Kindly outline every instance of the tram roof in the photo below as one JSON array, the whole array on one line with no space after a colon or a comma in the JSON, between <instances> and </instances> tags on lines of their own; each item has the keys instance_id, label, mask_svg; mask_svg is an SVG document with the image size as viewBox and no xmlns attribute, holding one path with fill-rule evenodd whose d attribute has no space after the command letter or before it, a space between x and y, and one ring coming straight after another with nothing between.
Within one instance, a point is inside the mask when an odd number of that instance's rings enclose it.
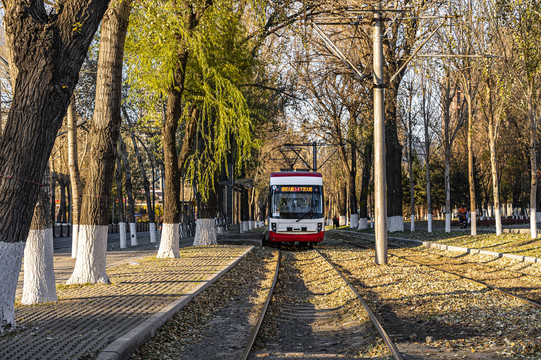
<instances>
[{"instance_id":1,"label":"tram roof","mask_svg":"<svg viewBox=\"0 0 541 360\"><path fill-rule=\"evenodd\" d=\"M312 172L303 172L289 171L287 172L274 172L270 174L270 177L292 177L296 176L301 177L322 177L322 173Z\"/></svg>"}]
</instances>

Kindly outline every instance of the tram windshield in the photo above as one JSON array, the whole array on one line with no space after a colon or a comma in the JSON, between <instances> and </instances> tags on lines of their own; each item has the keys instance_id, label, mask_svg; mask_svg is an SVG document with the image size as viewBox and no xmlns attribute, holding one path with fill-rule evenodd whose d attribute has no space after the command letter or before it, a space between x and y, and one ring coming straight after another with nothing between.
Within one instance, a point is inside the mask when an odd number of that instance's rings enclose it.
<instances>
[{"instance_id":1,"label":"tram windshield","mask_svg":"<svg viewBox=\"0 0 541 360\"><path fill-rule=\"evenodd\" d=\"M314 219L323 217L323 201L322 186L318 185L304 186L289 186L273 185L270 190L270 212L271 218L292 219Z\"/></svg>"}]
</instances>

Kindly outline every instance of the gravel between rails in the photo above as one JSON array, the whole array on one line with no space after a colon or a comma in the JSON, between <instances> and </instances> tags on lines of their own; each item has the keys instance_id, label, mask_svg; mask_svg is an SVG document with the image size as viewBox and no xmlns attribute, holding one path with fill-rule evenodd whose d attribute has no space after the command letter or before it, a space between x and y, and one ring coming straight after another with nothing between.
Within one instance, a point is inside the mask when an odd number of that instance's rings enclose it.
<instances>
[{"instance_id":1,"label":"gravel between rails","mask_svg":"<svg viewBox=\"0 0 541 360\"><path fill-rule=\"evenodd\" d=\"M358 358L369 359L391 359L389 352L359 301L332 267L315 251L306 250L298 251L284 252L276 291L250 359L354 359Z\"/></svg>"},{"instance_id":2,"label":"gravel between rails","mask_svg":"<svg viewBox=\"0 0 541 360\"><path fill-rule=\"evenodd\" d=\"M439 271L391 257L387 266L374 265L374 251L348 247L336 240L343 236L338 233L328 233L326 237L327 248L321 250L348 274L349 278L366 297L400 351L410 359L541 359L541 309L467 281L454 278Z\"/></svg>"}]
</instances>

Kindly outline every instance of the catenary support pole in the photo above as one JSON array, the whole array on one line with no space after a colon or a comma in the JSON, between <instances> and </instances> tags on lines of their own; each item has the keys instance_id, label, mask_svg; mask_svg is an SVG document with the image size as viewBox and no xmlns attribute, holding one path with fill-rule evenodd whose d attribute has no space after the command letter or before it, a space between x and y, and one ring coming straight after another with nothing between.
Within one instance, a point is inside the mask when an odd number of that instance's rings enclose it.
<instances>
[{"instance_id":1,"label":"catenary support pole","mask_svg":"<svg viewBox=\"0 0 541 360\"><path fill-rule=\"evenodd\" d=\"M313 145L313 172L317 172L317 144L314 140Z\"/></svg>"},{"instance_id":2,"label":"catenary support pole","mask_svg":"<svg viewBox=\"0 0 541 360\"><path fill-rule=\"evenodd\" d=\"M375 242L376 264L387 264L387 218L386 182L385 145L384 89L383 68L383 54L381 32L381 1L377 6L378 11L374 11L373 42L374 91L374 160L375 212Z\"/></svg>"}]
</instances>

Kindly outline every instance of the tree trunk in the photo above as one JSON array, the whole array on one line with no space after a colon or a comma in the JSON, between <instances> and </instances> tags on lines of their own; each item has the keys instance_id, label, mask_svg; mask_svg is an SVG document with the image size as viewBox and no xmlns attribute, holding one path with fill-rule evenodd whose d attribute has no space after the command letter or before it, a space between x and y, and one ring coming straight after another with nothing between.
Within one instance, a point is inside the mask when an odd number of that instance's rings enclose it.
<instances>
[{"instance_id":1,"label":"tree trunk","mask_svg":"<svg viewBox=\"0 0 541 360\"><path fill-rule=\"evenodd\" d=\"M60 223L65 223L66 203L66 195L65 190L66 192L66 187L64 181L60 181L62 182L59 182L60 186L60 206L59 211L57 217L57 222Z\"/></svg>"},{"instance_id":2,"label":"tree trunk","mask_svg":"<svg viewBox=\"0 0 541 360\"><path fill-rule=\"evenodd\" d=\"M536 159L537 155L536 143L537 125L536 117L534 113L533 102L533 92L534 90L533 85L530 81L528 89L529 98L528 101L528 113L530 128L530 157L531 169L530 192L530 234L532 239L537 238L536 205L537 187L537 163Z\"/></svg>"},{"instance_id":3,"label":"tree trunk","mask_svg":"<svg viewBox=\"0 0 541 360\"><path fill-rule=\"evenodd\" d=\"M357 207L358 207L356 191L357 164L357 154L356 147L353 143L351 146L351 168L348 174L348 185L350 216L350 228L357 228L359 223L359 217Z\"/></svg>"},{"instance_id":4,"label":"tree trunk","mask_svg":"<svg viewBox=\"0 0 541 360\"><path fill-rule=\"evenodd\" d=\"M491 89L487 80L486 92L487 90L488 104L489 108L488 115L488 126L489 144L490 154L491 170L493 190L494 212L495 223L496 231L496 235L502 235L502 227L500 211L499 186L497 165L496 162L496 139L495 132L494 115L492 110L492 106Z\"/></svg>"},{"instance_id":5,"label":"tree trunk","mask_svg":"<svg viewBox=\"0 0 541 360\"><path fill-rule=\"evenodd\" d=\"M428 127L425 123L425 154L426 188L427 210L427 215L428 227L427 231L430 233L432 232L432 228L433 218L432 211L431 188L430 162L430 144L427 139L429 135L428 132Z\"/></svg>"},{"instance_id":6,"label":"tree trunk","mask_svg":"<svg viewBox=\"0 0 541 360\"><path fill-rule=\"evenodd\" d=\"M24 279L23 292L21 302L26 305L57 301L53 259L53 232L51 220L49 216L50 197L49 186L49 170L46 169L43 182L35 209L30 230L24 252Z\"/></svg>"},{"instance_id":7,"label":"tree trunk","mask_svg":"<svg viewBox=\"0 0 541 360\"><path fill-rule=\"evenodd\" d=\"M155 210L153 206L152 201L150 190L150 186L142 157L138 149L137 143L134 132L130 130L130 135L132 142L137 161L140 168L141 175L143 180L143 184L144 188L150 227L149 231L150 233L150 242L155 244L156 240L155 215Z\"/></svg>"},{"instance_id":8,"label":"tree trunk","mask_svg":"<svg viewBox=\"0 0 541 360\"><path fill-rule=\"evenodd\" d=\"M56 194L55 190L56 186L56 173L53 168L52 172L51 170L50 185L51 198L50 205L50 216L52 220L54 227L54 224L56 216ZM52 168L53 161L51 161L50 169L51 168Z\"/></svg>"},{"instance_id":9,"label":"tree trunk","mask_svg":"<svg viewBox=\"0 0 541 360\"><path fill-rule=\"evenodd\" d=\"M122 157L123 169L125 177L125 186L128 199L128 215L127 217L129 221L130 231L130 242L131 246L136 246L138 245L136 229L135 216L135 204L132 186L131 175L131 170L129 165L129 161L127 152L126 147L121 135L119 133L119 143L120 153Z\"/></svg>"},{"instance_id":10,"label":"tree trunk","mask_svg":"<svg viewBox=\"0 0 541 360\"><path fill-rule=\"evenodd\" d=\"M451 223L452 211L451 207L450 186L450 167L451 147L446 144L445 149L445 162L444 166L445 188L446 197L445 212L445 231L450 234L451 231Z\"/></svg>"},{"instance_id":11,"label":"tree trunk","mask_svg":"<svg viewBox=\"0 0 541 360\"><path fill-rule=\"evenodd\" d=\"M363 165L361 185L361 190L359 202L360 206L359 217L359 229L364 229L368 228L368 199L369 191L370 173L372 166L372 153L373 145L372 136L369 136L366 142L365 147L363 158Z\"/></svg>"},{"instance_id":12,"label":"tree trunk","mask_svg":"<svg viewBox=\"0 0 541 360\"><path fill-rule=\"evenodd\" d=\"M196 226L194 241L193 245L196 246L213 245L217 244L217 230L215 224L215 218L217 214L217 208L218 208L216 191L219 187L215 178L215 182L213 188L209 190L207 201L201 201ZM247 199L247 192L245 189L242 193L246 193L246 201Z\"/></svg>"},{"instance_id":13,"label":"tree trunk","mask_svg":"<svg viewBox=\"0 0 541 360\"><path fill-rule=\"evenodd\" d=\"M343 226L347 225L347 182L343 180L340 183L339 205L339 226Z\"/></svg>"},{"instance_id":14,"label":"tree trunk","mask_svg":"<svg viewBox=\"0 0 541 360\"><path fill-rule=\"evenodd\" d=\"M241 190L240 197L240 202L241 200L240 209L241 222L240 225L240 232L242 233L246 231L250 230L249 223L250 218L249 213L249 197L248 190L244 188Z\"/></svg>"},{"instance_id":15,"label":"tree trunk","mask_svg":"<svg viewBox=\"0 0 541 360\"><path fill-rule=\"evenodd\" d=\"M350 172L348 180L349 205L350 211L350 227L356 229L359 225L359 216L357 208L358 206L357 202L356 189L356 170Z\"/></svg>"},{"instance_id":16,"label":"tree trunk","mask_svg":"<svg viewBox=\"0 0 541 360\"><path fill-rule=\"evenodd\" d=\"M43 3L7 0L3 2L4 13L3 22L8 50L13 92L11 107L0 140L0 163L4 177L0 181L0 257L0 333L15 326L14 305L15 293L25 245L32 220L32 216L40 188L38 184L42 180L57 132L60 127L78 78L78 74L94 34L107 7L107 0L65 1L54 15L48 15Z\"/></svg>"},{"instance_id":17,"label":"tree trunk","mask_svg":"<svg viewBox=\"0 0 541 360\"><path fill-rule=\"evenodd\" d=\"M409 101L408 120L408 163L410 182L410 231L413 232L415 231L415 193L414 189L413 168L413 146L412 141L413 135L412 122L413 124L411 110L412 96L410 91Z\"/></svg>"},{"instance_id":18,"label":"tree trunk","mask_svg":"<svg viewBox=\"0 0 541 360\"><path fill-rule=\"evenodd\" d=\"M126 233L126 222L124 212L124 203L122 173L122 166L121 161L120 150L119 150L116 157L116 183L117 189L118 211L118 218L119 232L120 248L122 249L127 248Z\"/></svg>"},{"instance_id":19,"label":"tree trunk","mask_svg":"<svg viewBox=\"0 0 541 360\"><path fill-rule=\"evenodd\" d=\"M96 86L96 102L90 134L90 158L88 179L85 189L86 196L83 200L79 231L79 246L74 271L66 284L103 283L110 283L106 271L106 258L109 212L111 193L115 162L115 149L118 138L121 121L120 109L121 101L122 65L125 39L132 0L112 3L104 17L101 27L101 38Z\"/></svg>"},{"instance_id":20,"label":"tree trunk","mask_svg":"<svg viewBox=\"0 0 541 360\"><path fill-rule=\"evenodd\" d=\"M422 112L424 127L425 149L425 161L426 183L426 190L427 212L427 232L431 233L433 220L432 211L431 188L430 163L430 136L429 132L430 118L430 114L428 110L427 105L428 104L426 90L424 82L423 81L422 88Z\"/></svg>"},{"instance_id":21,"label":"tree trunk","mask_svg":"<svg viewBox=\"0 0 541 360\"><path fill-rule=\"evenodd\" d=\"M68 152L68 157L72 195L72 253L71 257L76 259L78 240L78 227L80 215L81 200L81 182L78 162L77 133L75 105L75 100L73 97L68 107L67 116Z\"/></svg>"},{"instance_id":22,"label":"tree trunk","mask_svg":"<svg viewBox=\"0 0 541 360\"><path fill-rule=\"evenodd\" d=\"M387 207L388 229L390 232L403 231L404 227L402 208L402 200L403 196L402 183L402 147L398 138L397 128L396 107L396 100L398 93L399 80L387 89L385 95L385 135L386 157L387 191Z\"/></svg>"},{"instance_id":23,"label":"tree trunk","mask_svg":"<svg viewBox=\"0 0 541 360\"><path fill-rule=\"evenodd\" d=\"M450 82L449 78L450 76L449 71L447 71L446 78L446 83L444 89L445 96L443 114L444 112L444 122L443 126L444 132L443 136L444 148L444 170L445 192L446 199L445 206L445 232L450 233L451 231L451 217L452 215L450 193L450 164L451 156L452 136L450 133L450 106L451 102L450 91Z\"/></svg>"},{"instance_id":24,"label":"tree trunk","mask_svg":"<svg viewBox=\"0 0 541 360\"><path fill-rule=\"evenodd\" d=\"M476 220L476 199L475 188L474 167L473 144L473 102L471 96L471 90L469 86L466 93L465 93L468 106L468 136L467 140L468 144L468 174L470 193L470 217L471 235L473 236L477 235Z\"/></svg>"},{"instance_id":25,"label":"tree trunk","mask_svg":"<svg viewBox=\"0 0 541 360\"><path fill-rule=\"evenodd\" d=\"M185 86L186 68L189 56L189 50L181 37L178 40L180 44L173 71L172 83L169 89L168 93L166 110L164 122L162 129L162 137L164 156L165 177L164 200L164 218L163 223L162 238L158 252L158 258L169 257L179 257L178 247L179 237L180 207L180 177L181 167L184 162L177 154L176 143L176 134L180 117L182 113L182 98ZM198 20L201 13L185 3L183 4L187 7L184 17L189 31L193 30L198 24ZM193 143L193 139L187 139L187 132L184 140Z\"/></svg>"},{"instance_id":26,"label":"tree trunk","mask_svg":"<svg viewBox=\"0 0 541 360\"><path fill-rule=\"evenodd\" d=\"M184 89L184 75L188 58L188 50L184 50L179 54L177 65L174 71L174 84L170 89L168 95L166 111L162 132L162 137L164 156L164 163L165 173L164 180L165 184L164 195L164 217L163 222L162 237L157 257L159 258L172 257L176 258L180 256L178 251L179 247L180 203L180 173L179 160L176 147L176 134L182 110L182 93Z\"/></svg>"}]
</instances>

